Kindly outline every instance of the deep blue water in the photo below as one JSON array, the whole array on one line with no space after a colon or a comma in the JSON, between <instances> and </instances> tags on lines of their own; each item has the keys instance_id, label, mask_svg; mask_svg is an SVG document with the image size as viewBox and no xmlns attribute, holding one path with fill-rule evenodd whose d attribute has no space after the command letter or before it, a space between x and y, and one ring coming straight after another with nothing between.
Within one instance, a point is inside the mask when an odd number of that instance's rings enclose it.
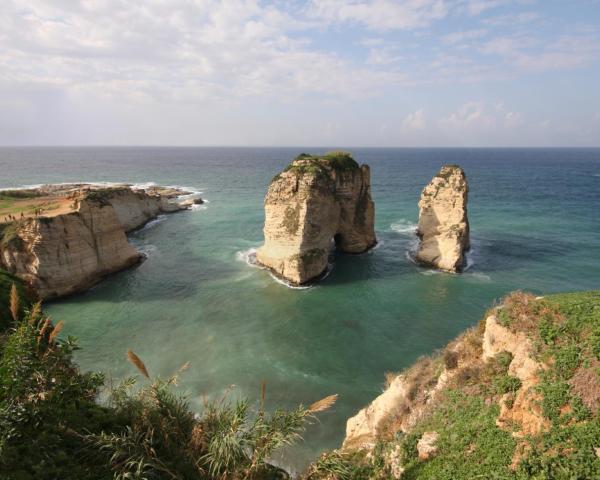
<instances>
[{"instance_id":1,"label":"deep blue water","mask_svg":"<svg viewBox=\"0 0 600 480\"><path fill-rule=\"evenodd\" d=\"M210 202L205 209L171 215L132 235L132 243L149 254L148 260L136 268L117 274L86 293L47 305L52 317L65 320L65 334L78 336L83 348L77 359L85 369L104 370L117 377L134 373L123 354L130 347L144 359L153 374L168 375L188 360L193 366L182 378L181 389L189 394L194 407L200 409L202 395L215 396L235 384L234 394L258 399L262 379L267 381L268 407L290 407L299 402L309 403L331 393L341 394L337 406L307 431L304 442L280 459L284 465L299 468L323 449L337 447L344 435L345 420L381 392L384 372L401 370L421 355L431 352L477 321L492 302L515 288L540 293L600 288L600 149L351 149L358 162L370 164L379 248L360 256L337 256L332 274L315 288L294 291L275 282L266 272L246 265L243 255L261 244L263 215L262 202L270 179L304 148L0 148L0 188L43 183L81 181L148 182L197 188ZM415 240L413 231L418 215L417 203L422 188L444 163L458 163L466 172L470 185L469 212L472 234L471 267L462 275L441 274L415 265L405 255Z\"/></svg>"}]
</instances>

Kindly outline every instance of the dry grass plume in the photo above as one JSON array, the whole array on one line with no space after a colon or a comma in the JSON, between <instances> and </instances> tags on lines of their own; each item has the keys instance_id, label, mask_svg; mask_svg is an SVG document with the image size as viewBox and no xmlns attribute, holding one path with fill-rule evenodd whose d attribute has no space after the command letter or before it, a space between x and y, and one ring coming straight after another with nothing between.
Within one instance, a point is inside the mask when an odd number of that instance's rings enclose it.
<instances>
[{"instance_id":1,"label":"dry grass plume","mask_svg":"<svg viewBox=\"0 0 600 480\"><path fill-rule=\"evenodd\" d=\"M141 359L131 350L128 350L127 353L128 360L136 367L141 374L147 378L150 378L147 370L145 365Z\"/></svg>"}]
</instances>

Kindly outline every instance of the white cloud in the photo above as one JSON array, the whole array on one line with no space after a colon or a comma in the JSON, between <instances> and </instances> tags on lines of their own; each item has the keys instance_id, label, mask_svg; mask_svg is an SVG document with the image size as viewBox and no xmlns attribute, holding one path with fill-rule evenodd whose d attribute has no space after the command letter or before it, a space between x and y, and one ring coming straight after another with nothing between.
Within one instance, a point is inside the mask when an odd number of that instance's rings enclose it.
<instances>
[{"instance_id":1,"label":"white cloud","mask_svg":"<svg viewBox=\"0 0 600 480\"><path fill-rule=\"evenodd\" d=\"M486 11L496 8L504 4L508 3L507 0L468 0L467 5L468 12L472 15L476 16L481 14Z\"/></svg>"},{"instance_id":2,"label":"white cloud","mask_svg":"<svg viewBox=\"0 0 600 480\"><path fill-rule=\"evenodd\" d=\"M449 0L406 0L402 1L388 0L312 0L309 12L312 17L334 23L348 23L361 24L372 30L406 30L424 27L435 21L445 17L449 12Z\"/></svg>"},{"instance_id":3,"label":"white cloud","mask_svg":"<svg viewBox=\"0 0 600 480\"><path fill-rule=\"evenodd\" d=\"M530 24L535 21L541 19L541 15L536 12L522 12L515 14L511 14L501 15L489 18L483 19L482 22L487 25L499 27L507 27L514 26L520 24Z\"/></svg>"},{"instance_id":4,"label":"white cloud","mask_svg":"<svg viewBox=\"0 0 600 480\"><path fill-rule=\"evenodd\" d=\"M442 41L449 44L455 44L462 43L466 41L481 38L487 34L487 30L483 29L474 29L472 30L458 31L446 35L442 37Z\"/></svg>"},{"instance_id":5,"label":"white cloud","mask_svg":"<svg viewBox=\"0 0 600 480\"><path fill-rule=\"evenodd\" d=\"M455 112L445 117L440 121L441 125L457 129L461 129L473 127L480 128L487 128L495 125L496 121L495 117L486 113L484 103L472 101L464 104Z\"/></svg>"},{"instance_id":6,"label":"white cloud","mask_svg":"<svg viewBox=\"0 0 600 480\"><path fill-rule=\"evenodd\" d=\"M426 122L424 113L422 108L415 111L411 113L403 120L402 124L403 128L407 129L418 130L424 130L426 127Z\"/></svg>"},{"instance_id":7,"label":"white cloud","mask_svg":"<svg viewBox=\"0 0 600 480\"><path fill-rule=\"evenodd\" d=\"M61 86L73 93L86 91L99 96L122 96L129 100L192 101L231 99L262 95L286 98L312 93L339 96L368 95L379 86L401 79L396 73L374 71L354 64L332 53L310 49L305 39L290 35L295 31L302 31L310 25L273 6L262 6L258 1L175 0L168 2L83 2L30 0L24 5L19 1L9 0L0 13L0 26L3 48L0 52L0 80Z\"/></svg>"},{"instance_id":8,"label":"white cloud","mask_svg":"<svg viewBox=\"0 0 600 480\"><path fill-rule=\"evenodd\" d=\"M575 68L589 63L598 57L600 53L600 45L594 35L584 34L572 34L559 36L551 41L545 41L526 35L517 34L513 36L498 37L490 40L481 46L480 51L485 54L502 56L506 63L522 71L540 71Z\"/></svg>"}]
</instances>

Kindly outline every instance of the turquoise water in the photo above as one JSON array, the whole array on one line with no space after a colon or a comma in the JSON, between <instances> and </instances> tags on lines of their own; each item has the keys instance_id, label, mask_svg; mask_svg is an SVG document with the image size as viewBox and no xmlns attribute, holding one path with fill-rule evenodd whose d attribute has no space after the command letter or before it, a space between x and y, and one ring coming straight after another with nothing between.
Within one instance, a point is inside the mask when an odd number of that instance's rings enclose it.
<instances>
[{"instance_id":1,"label":"turquoise water","mask_svg":"<svg viewBox=\"0 0 600 480\"><path fill-rule=\"evenodd\" d=\"M515 288L538 293L600 288L600 149L352 149L357 161L371 165L379 247L362 256L337 256L332 274L313 289L292 290L274 281L267 272L245 264L244 255L262 242L262 203L269 180L303 149L165 148L0 148L0 188L49 182L92 181L125 181L187 186L201 191L209 202L205 209L169 215L133 234L130 240L149 257L138 267L113 276L86 293L46 305L51 316L65 321L65 334L77 336L83 349L76 358L83 368L105 371L116 377L135 373L125 359L125 351L130 347L143 358L152 374L169 375L188 360L192 366L183 376L180 389L188 393L195 408L200 408L203 396L218 396L235 384L234 394L258 399L262 379L267 381L267 407L289 407L338 392L339 403L306 432L305 441L278 459L285 466L298 470L323 449L337 447L343 438L346 419L381 392L384 372L402 370L418 357L439 348L468 326L474 325L493 301ZM465 169L470 183L469 215L472 231L471 267L462 275L441 274L414 265L405 255L413 244L419 193L443 163L458 163Z\"/></svg>"}]
</instances>

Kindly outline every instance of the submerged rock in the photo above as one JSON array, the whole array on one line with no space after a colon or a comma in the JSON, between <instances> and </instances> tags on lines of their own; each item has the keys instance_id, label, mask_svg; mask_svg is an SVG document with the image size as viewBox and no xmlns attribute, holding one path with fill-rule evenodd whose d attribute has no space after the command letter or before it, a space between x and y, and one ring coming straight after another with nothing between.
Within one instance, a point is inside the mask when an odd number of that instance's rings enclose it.
<instances>
[{"instance_id":1,"label":"submerged rock","mask_svg":"<svg viewBox=\"0 0 600 480\"><path fill-rule=\"evenodd\" d=\"M455 165L444 165L440 171L423 190L419 204L420 213L417 232L420 242L416 256L418 261L442 270L453 272L460 272L464 268L465 260L465 252L470 248L469 231L469 224L467 216L468 184L463 170Z\"/></svg>"},{"instance_id":2,"label":"submerged rock","mask_svg":"<svg viewBox=\"0 0 600 480\"><path fill-rule=\"evenodd\" d=\"M282 172L271 181L265 201L264 245L257 251L256 261L292 284L304 284L319 277L327 269L327 262L333 240L338 251L349 253L362 253L376 244L374 228L374 206L370 192L370 171L367 165L360 166L348 153L334 152L322 156L300 155Z\"/></svg>"}]
</instances>

